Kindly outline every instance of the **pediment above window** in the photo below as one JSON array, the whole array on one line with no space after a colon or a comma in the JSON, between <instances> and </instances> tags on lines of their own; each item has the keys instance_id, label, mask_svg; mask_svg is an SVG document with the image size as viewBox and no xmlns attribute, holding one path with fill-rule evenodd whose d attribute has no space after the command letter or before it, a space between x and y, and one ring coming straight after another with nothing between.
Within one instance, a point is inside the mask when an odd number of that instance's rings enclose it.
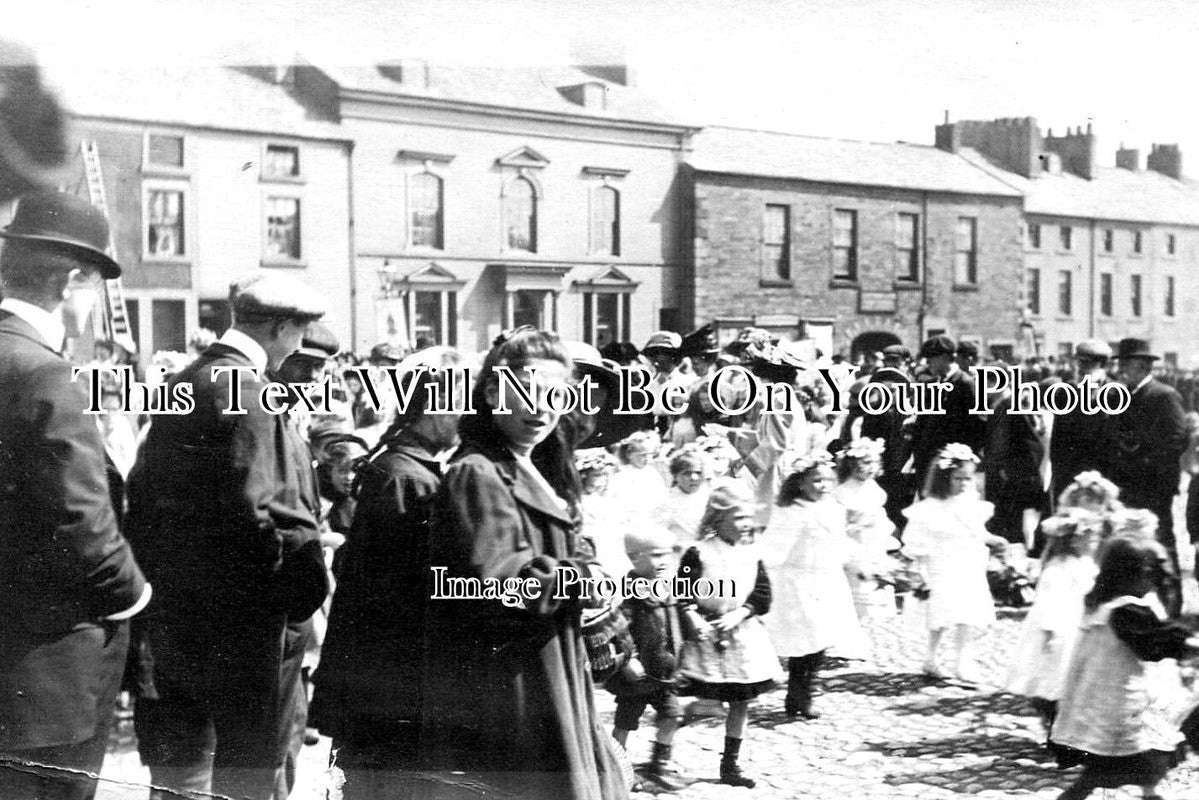
<instances>
[{"instance_id":1,"label":"pediment above window","mask_svg":"<svg viewBox=\"0 0 1199 800\"><path fill-rule=\"evenodd\" d=\"M588 277L574 281L574 285L578 291L623 292L633 292L639 284L631 279L619 269L613 266L600 267Z\"/></svg>"},{"instance_id":2,"label":"pediment above window","mask_svg":"<svg viewBox=\"0 0 1199 800\"><path fill-rule=\"evenodd\" d=\"M502 167L507 167L520 170L527 169L542 169L550 163L548 159L530 147L521 147L497 159L496 164Z\"/></svg>"},{"instance_id":3,"label":"pediment above window","mask_svg":"<svg viewBox=\"0 0 1199 800\"><path fill-rule=\"evenodd\" d=\"M460 288L466 283L449 269L435 262L430 263L414 271L396 279L396 285L405 288L415 288L425 290L441 290L452 291Z\"/></svg>"}]
</instances>

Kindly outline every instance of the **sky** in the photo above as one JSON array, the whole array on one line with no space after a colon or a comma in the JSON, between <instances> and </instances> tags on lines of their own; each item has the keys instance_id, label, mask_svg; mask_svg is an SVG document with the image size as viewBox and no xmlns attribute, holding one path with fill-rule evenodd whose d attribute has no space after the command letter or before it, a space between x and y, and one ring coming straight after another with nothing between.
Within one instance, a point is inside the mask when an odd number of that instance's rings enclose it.
<instances>
[{"instance_id":1,"label":"sky","mask_svg":"<svg viewBox=\"0 0 1199 800\"><path fill-rule=\"evenodd\" d=\"M1194 82L1199 73L1199 3L1187 0L646 0L161 0L44 0L7 11L3 34L33 46L49 69L83 69L97 61L120 64L252 62L303 54L318 63L345 64L414 56L435 63L550 65L567 63L578 47L629 59L640 89L690 123L732 125L863 140L932 143L933 128L948 112L952 120L1034 116L1043 129L1092 124L1099 139L1099 164L1112 165L1119 144L1142 149L1142 162L1152 142L1181 144L1186 172L1199 178L1199 103Z\"/></svg>"}]
</instances>

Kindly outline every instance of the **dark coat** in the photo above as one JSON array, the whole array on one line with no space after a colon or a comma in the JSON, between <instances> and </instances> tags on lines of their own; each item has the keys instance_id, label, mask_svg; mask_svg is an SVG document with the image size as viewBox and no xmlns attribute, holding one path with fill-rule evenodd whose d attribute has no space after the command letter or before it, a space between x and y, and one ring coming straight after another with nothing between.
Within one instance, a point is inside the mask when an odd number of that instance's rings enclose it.
<instances>
[{"instance_id":1,"label":"dark coat","mask_svg":"<svg viewBox=\"0 0 1199 800\"><path fill-rule=\"evenodd\" d=\"M1079 407L1070 413L1056 416L1053 421L1049 449L1052 474L1052 498L1054 502L1079 473L1095 470L1111 479L1116 454L1115 439L1115 421L1113 417L1105 413L1083 414ZM1092 393L1110 380L1104 379L1100 381L1090 381Z\"/></svg>"},{"instance_id":2,"label":"dark coat","mask_svg":"<svg viewBox=\"0 0 1199 800\"><path fill-rule=\"evenodd\" d=\"M102 618L132 608L142 595L146 582L118 528L109 496L103 445L93 417L85 413L87 402L82 386L71 381L71 365L46 345L34 329L17 316L0 311L0 619L0 751L75 744L93 737L111 707L101 708L110 685L121 678L127 642L124 623L102 622Z\"/></svg>"},{"instance_id":3,"label":"dark coat","mask_svg":"<svg viewBox=\"0 0 1199 800\"><path fill-rule=\"evenodd\" d=\"M642 695L665 687L674 688L679 655L684 642L693 636L694 632L686 616L680 614L678 604L674 598L663 601L647 598L628 597L622 604L621 611L629 624L629 632L636 647L637 657L645 671L645 677L635 681L618 671L604 686L617 697Z\"/></svg>"},{"instance_id":4,"label":"dark coat","mask_svg":"<svg viewBox=\"0 0 1199 800\"><path fill-rule=\"evenodd\" d=\"M449 576L484 578L535 578L543 587L538 598L524 607L509 609L498 600L431 600L429 604L422 735L431 766L438 769L493 772L491 780L520 797L562 800L609 800L627 796L609 739L595 710L592 682L580 629L581 606L576 591L555 599L555 570L560 566L587 567L575 557L577 532L571 519L517 463L507 449L486 449L467 443L460 449L447 471L434 508L430 556L432 565L445 565Z\"/></svg>"},{"instance_id":5,"label":"dark coat","mask_svg":"<svg viewBox=\"0 0 1199 800\"><path fill-rule=\"evenodd\" d=\"M1188 437L1181 397L1175 389L1151 378L1145 386L1132 394L1130 406L1115 419L1116 454L1110 477L1121 490L1121 500L1138 507L1150 504L1147 498L1171 497L1177 493L1180 479L1180 458L1187 445Z\"/></svg>"},{"instance_id":6,"label":"dark coat","mask_svg":"<svg viewBox=\"0 0 1199 800\"><path fill-rule=\"evenodd\" d=\"M951 389L942 395L944 414L922 414L917 417L912 436L912 449L914 466L918 480L923 481L929 465L941 449L952 442L968 445L977 455L981 455L986 435L986 415L971 414L975 401L975 379L964 370L957 370L950 376L942 380L951 384Z\"/></svg>"},{"instance_id":7,"label":"dark coat","mask_svg":"<svg viewBox=\"0 0 1199 800\"><path fill-rule=\"evenodd\" d=\"M440 463L411 435L379 453L370 463L360 469L356 512L346 543L339 551L337 583L319 667L314 676L314 695L311 710L313 724L324 733L340 739L378 741L382 730L420 719L423 634L429 590L428 521L441 478Z\"/></svg>"},{"instance_id":8,"label":"dark coat","mask_svg":"<svg viewBox=\"0 0 1199 800\"><path fill-rule=\"evenodd\" d=\"M314 509L315 497L310 455L284 415L268 415L257 402L263 382L246 374L241 381L240 402L246 414L225 414L233 378L227 374L214 378L214 369L224 366L252 366L243 353L217 342L170 382L192 384L196 408L187 415L156 415L129 481L129 531L136 550L158 588L148 623L158 687L173 686L211 705L228 709L265 733L284 725L291 687L283 663L283 635L287 623L305 620L323 603L328 587ZM252 754L246 758L256 764L274 755Z\"/></svg>"},{"instance_id":9,"label":"dark coat","mask_svg":"<svg viewBox=\"0 0 1199 800\"><path fill-rule=\"evenodd\" d=\"M1010 393L998 402L988 420L988 436L986 446L986 456L983 462L986 476L986 499L998 505L1015 508L1041 508L1044 504L1043 480L1040 470L1045 451L1044 444L1038 433L1034 415L1008 414L1013 403Z\"/></svg>"}]
</instances>

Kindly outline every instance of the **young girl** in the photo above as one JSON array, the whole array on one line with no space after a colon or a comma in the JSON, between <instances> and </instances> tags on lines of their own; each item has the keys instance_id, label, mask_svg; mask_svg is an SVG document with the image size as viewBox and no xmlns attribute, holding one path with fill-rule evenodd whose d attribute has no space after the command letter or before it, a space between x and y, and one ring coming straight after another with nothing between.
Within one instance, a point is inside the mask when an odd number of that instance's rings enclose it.
<instances>
[{"instance_id":1,"label":"young girl","mask_svg":"<svg viewBox=\"0 0 1199 800\"><path fill-rule=\"evenodd\" d=\"M1088 546L1095 523L1090 515L1079 509L1068 509L1044 521L1041 526L1048 539L1035 601L1026 618L1021 638L1014 654L1005 684L1006 692L1028 697L1048 727L1052 724L1083 614L1085 594L1093 587L1097 568Z\"/></svg>"},{"instance_id":2,"label":"young girl","mask_svg":"<svg viewBox=\"0 0 1199 800\"><path fill-rule=\"evenodd\" d=\"M643 519L650 514L666 499L667 491L662 475L652 462L660 443L657 434L651 431L639 431L626 438L617 448L622 465L610 478L607 492L608 496L624 515L633 520Z\"/></svg>"},{"instance_id":3,"label":"young girl","mask_svg":"<svg viewBox=\"0 0 1199 800\"><path fill-rule=\"evenodd\" d=\"M1115 518L1125 509L1118 499L1119 489L1097 471L1087 471L1077 475L1056 500L1059 513L1073 509L1087 516L1088 521L1085 527L1088 535L1083 547L1090 554L1094 556L1101 542L1111 534ZM1038 531L1037 548L1043 550L1047 540L1046 531Z\"/></svg>"},{"instance_id":4,"label":"young girl","mask_svg":"<svg viewBox=\"0 0 1199 800\"><path fill-rule=\"evenodd\" d=\"M885 508L887 496L876 480L880 470L884 446L880 439L859 438L839 454L837 464L838 484L831 494L848 512L848 534L860 548L857 568L849 570L848 575L859 619L884 619L895 615L894 587L880 584L877 576L892 572L896 565L889 553L900 549L900 543L894 536L895 527L888 517Z\"/></svg>"},{"instance_id":5,"label":"young girl","mask_svg":"<svg viewBox=\"0 0 1199 800\"><path fill-rule=\"evenodd\" d=\"M814 719L819 716L812 703L815 680L826 650L833 649L840 656L863 659L868 653L868 643L860 627L845 569L858 550L846 533L846 510L831 496L835 477L826 451L796 461L791 472L781 485L776 512L772 515L763 547L784 560L771 566L778 582L773 613L768 617L768 630L779 654L788 658L789 679L785 707L786 716Z\"/></svg>"},{"instance_id":6,"label":"young girl","mask_svg":"<svg viewBox=\"0 0 1199 800\"><path fill-rule=\"evenodd\" d=\"M1157 592L1171 570L1164 548L1151 538L1116 536L1101 551L1101 568L1093 589L1086 595L1082 630L1067 673L1057 717L1050 735L1050 747L1063 769L1083 764L1083 772L1058 800L1082 800L1096 788L1112 788L1132 784L1140 785L1145 798L1157 798L1156 787L1169 769L1181 760L1178 749L1182 736L1166 710L1171 695L1181 694L1177 664L1170 660L1192 655L1199 642L1180 624L1168 621Z\"/></svg>"},{"instance_id":7,"label":"young girl","mask_svg":"<svg viewBox=\"0 0 1199 800\"><path fill-rule=\"evenodd\" d=\"M756 782L743 774L737 762L748 714L749 701L772 687L778 672L778 660L760 617L771 608L771 585L756 545L752 541L754 505L740 488L732 483L715 487L709 497L699 528L699 542L687 550L680 563L679 576L692 582L681 585L678 600L696 634L684 647L679 672L685 686L679 693L728 703L725 746L720 766L721 783L752 788ZM708 597L703 584L695 585L700 577L712 582L717 590Z\"/></svg>"},{"instance_id":8,"label":"young girl","mask_svg":"<svg viewBox=\"0 0 1199 800\"><path fill-rule=\"evenodd\" d=\"M928 652L922 670L933 678L947 675L937 659L937 651L947 628L956 628L957 647L952 674L970 682L976 679L972 655L972 644L982 630L995 621L994 607L987 582L988 544L1004 541L986 532L985 524L993 512L992 504L979 499L974 489L975 470L979 460L968 446L956 443L945 446L929 466L924 489L925 498L903 511L909 521L904 536L904 553L912 558L928 589Z\"/></svg>"},{"instance_id":9,"label":"young girl","mask_svg":"<svg viewBox=\"0 0 1199 800\"><path fill-rule=\"evenodd\" d=\"M698 449L690 447L671 458L670 467L672 485L665 500L656 510L655 515L658 523L668 528L676 537L677 541L686 542L694 537L705 509L708 495L705 458Z\"/></svg>"},{"instance_id":10,"label":"young girl","mask_svg":"<svg viewBox=\"0 0 1199 800\"><path fill-rule=\"evenodd\" d=\"M624 548L623 537L626 532L607 492L610 476L617 470L619 465L613 456L601 448L578 451L575 456L575 464L580 477L582 492L580 503L583 534L593 545L597 562L609 576L619 581L632 567Z\"/></svg>"}]
</instances>

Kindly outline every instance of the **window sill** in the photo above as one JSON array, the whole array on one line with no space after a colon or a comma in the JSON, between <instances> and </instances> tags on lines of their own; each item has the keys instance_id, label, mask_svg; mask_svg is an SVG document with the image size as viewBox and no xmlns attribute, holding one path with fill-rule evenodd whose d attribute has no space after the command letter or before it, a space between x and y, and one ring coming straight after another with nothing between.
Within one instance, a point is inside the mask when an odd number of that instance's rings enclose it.
<instances>
[{"instance_id":1,"label":"window sill","mask_svg":"<svg viewBox=\"0 0 1199 800\"><path fill-rule=\"evenodd\" d=\"M977 292L980 290L978 284L959 284L955 283L952 288L954 292Z\"/></svg>"},{"instance_id":2,"label":"window sill","mask_svg":"<svg viewBox=\"0 0 1199 800\"><path fill-rule=\"evenodd\" d=\"M1076 250L1060 248L1055 251L1056 255L1063 256L1071 256L1076 254Z\"/></svg>"},{"instance_id":3,"label":"window sill","mask_svg":"<svg viewBox=\"0 0 1199 800\"><path fill-rule=\"evenodd\" d=\"M1055 322L1060 323L1072 323L1076 320L1071 316L1059 316L1055 318Z\"/></svg>"},{"instance_id":4,"label":"window sill","mask_svg":"<svg viewBox=\"0 0 1199 800\"><path fill-rule=\"evenodd\" d=\"M406 252L418 255L437 255L445 253L446 248L426 245L421 245L407 244L405 248Z\"/></svg>"},{"instance_id":5,"label":"window sill","mask_svg":"<svg viewBox=\"0 0 1199 800\"><path fill-rule=\"evenodd\" d=\"M173 167L161 165L142 164L141 173L144 177L167 179L190 180L191 176L191 170L185 167Z\"/></svg>"},{"instance_id":6,"label":"window sill","mask_svg":"<svg viewBox=\"0 0 1199 800\"><path fill-rule=\"evenodd\" d=\"M192 262L192 258L186 255L178 256L155 255L143 254L140 262L142 266L190 266Z\"/></svg>"},{"instance_id":7,"label":"window sill","mask_svg":"<svg viewBox=\"0 0 1199 800\"><path fill-rule=\"evenodd\" d=\"M270 184L297 185L302 185L306 184L306 178L302 176L294 176L278 175L260 174L259 183Z\"/></svg>"},{"instance_id":8,"label":"window sill","mask_svg":"<svg viewBox=\"0 0 1199 800\"><path fill-rule=\"evenodd\" d=\"M923 288L922 282L916 281L895 281L892 288L897 291L917 291Z\"/></svg>"},{"instance_id":9,"label":"window sill","mask_svg":"<svg viewBox=\"0 0 1199 800\"><path fill-rule=\"evenodd\" d=\"M307 267L307 263L302 259L295 259L275 257L265 257L261 259L260 265L265 268L294 268L301 269Z\"/></svg>"},{"instance_id":10,"label":"window sill","mask_svg":"<svg viewBox=\"0 0 1199 800\"><path fill-rule=\"evenodd\" d=\"M1143 258L1145 254L1142 252L1135 252L1135 251L1127 254L1129 258L1134 258L1138 259Z\"/></svg>"},{"instance_id":11,"label":"window sill","mask_svg":"<svg viewBox=\"0 0 1199 800\"><path fill-rule=\"evenodd\" d=\"M859 281L855 279L839 278L835 278L830 281L830 288L835 289L859 289L860 287Z\"/></svg>"},{"instance_id":12,"label":"window sill","mask_svg":"<svg viewBox=\"0 0 1199 800\"><path fill-rule=\"evenodd\" d=\"M793 284L791 280L773 279L760 279L759 284L760 288L792 288Z\"/></svg>"}]
</instances>

